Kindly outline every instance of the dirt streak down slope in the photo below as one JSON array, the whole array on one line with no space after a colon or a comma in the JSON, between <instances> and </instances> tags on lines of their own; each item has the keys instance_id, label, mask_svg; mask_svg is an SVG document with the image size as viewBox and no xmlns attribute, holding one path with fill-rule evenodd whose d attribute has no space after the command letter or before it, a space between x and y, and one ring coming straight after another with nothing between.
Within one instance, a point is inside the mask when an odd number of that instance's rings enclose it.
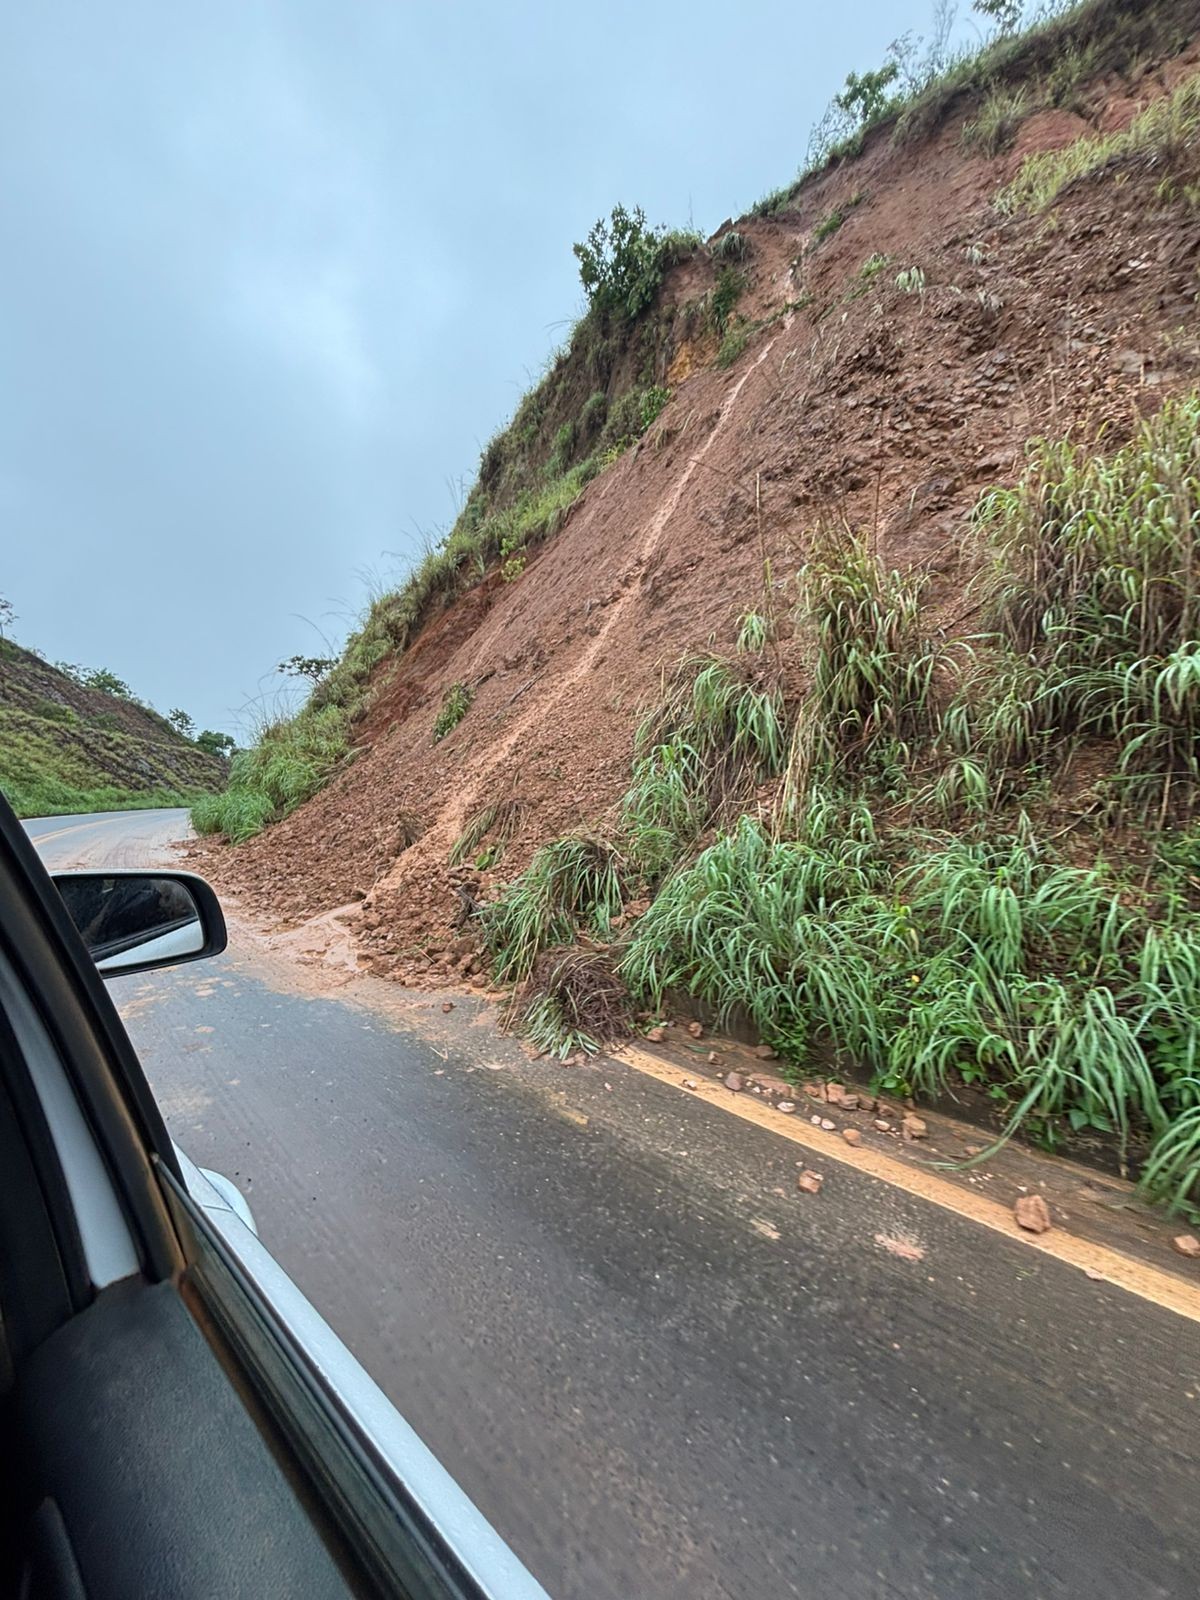
<instances>
[{"instance_id":1,"label":"dirt streak down slope","mask_svg":"<svg viewBox=\"0 0 1200 1600\"><path fill-rule=\"evenodd\" d=\"M234 852L205 847L209 870L259 908L292 923L350 903L364 963L387 975L449 976L467 956L457 934L464 884L446 856L474 810L511 799L521 820L499 863L468 878L471 895L515 874L539 841L609 817L627 781L636 710L683 651L731 645L746 609L787 611L786 583L803 564L816 525L833 520L868 530L883 565L927 572L929 619L954 635L973 631L963 530L982 489L1016 478L1026 441L1037 433L1126 436L1139 418L1194 384L1200 361L1195 325L1198 249L1194 210L1161 191L1159 173L1135 164L1072 185L1049 214L1002 215L993 200L1028 155L1121 128L1200 65L1194 37L1180 53L1084 84L1070 109L1037 110L1023 120L1010 148L992 157L963 137L979 106L963 103L927 138L904 144L877 135L858 159L840 163L806 185L789 211L742 219L744 289L737 308L747 347L727 370L716 362L719 339L702 317L676 317L680 333L666 360L672 399L645 437L588 487L559 530L512 583L493 575L430 620L403 654L376 669L372 702L355 734L359 757L301 810ZM659 298L668 311L708 303L718 268L703 254L674 269ZM445 690L459 681L475 691L468 716L436 746L430 731ZM789 653L789 671L804 673L803 649Z\"/></svg>"},{"instance_id":2,"label":"dirt streak down slope","mask_svg":"<svg viewBox=\"0 0 1200 1600\"><path fill-rule=\"evenodd\" d=\"M562 675L552 677L542 694L515 716L501 738L483 752L481 762L439 818L435 828L448 851L461 832L471 811L486 803L495 776L506 777L506 764L537 735L538 725L557 717L581 695L585 704L593 688L588 679L611 641L626 621L628 612L639 605L639 595L631 584L624 587L607 608L602 621L577 658ZM735 382L723 401L716 421L698 451L689 456L675 484L654 514L632 551L631 568L643 573L655 558L694 474L718 441L753 367ZM395 867L378 882L377 893L385 893L402 879L403 857L399 858ZM769 341L757 357L755 367L768 357L775 343ZM432 836L426 843L429 848L437 842Z\"/></svg>"}]
</instances>

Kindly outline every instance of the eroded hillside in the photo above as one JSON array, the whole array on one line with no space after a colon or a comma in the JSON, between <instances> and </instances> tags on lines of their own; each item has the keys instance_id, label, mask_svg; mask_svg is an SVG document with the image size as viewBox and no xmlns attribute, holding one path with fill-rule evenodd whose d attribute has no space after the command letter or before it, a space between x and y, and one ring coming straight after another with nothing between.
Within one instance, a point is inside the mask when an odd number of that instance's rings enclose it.
<instances>
[{"instance_id":1,"label":"eroded hillside","mask_svg":"<svg viewBox=\"0 0 1200 1600\"><path fill-rule=\"evenodd\" d=\"M794 212L741 219L746 287L734 314L749 323L745 348L727 370L715 364L721 339L692 308L711 293L718 270L703 253L673 270L663 296L676 313L657 363L672 398L645 436L592 483L515 582L495 571L427 623L410 646L374 669L371 702L352 733L358 756L315 800L239 852L226 869L242 891L266 893L272 908L294 919L367 895L366 919L389 948L378 964L435 956L456 904L446 855L477 808L503 794L525 811L499 875L508 878L534 842L604 816L626 786L636 709L686 649L732 647L741 614L763 606L767 566L776 611L788 608L786 590L822 518L871 529L884 566L922 565L933 577L926 601L949 631L973 630L962 533L982 489L1015 479L1028 438L1038 433L1127 436L1133 422L1194 382L1200 363L1196 325L1197 219L1189 203L1161 199L1154 161L1076 182L1049 211L1003 215L993 202L1030 155L1121 127L1199 65L1194 44L1176 58L1089 84L1077 109L1037 111L1017 127L1011 148L993 158L963 146L963 128L979 111L968 103L929 139L896 149L887 136L806 187ZM459 682L474 692L467 717L436 746L430 735L445 692ZM908 293L895 280L915 268L924 286Z\"/></svg>"},{"instance_id":2,"label":"eroded hillside","mask_svg":"<svg viewBox=\"0 0 1200 1600\"><path fill-rule=\"evenodd\" d=\"M617 328L587 324L493 447L440 565L378 608L311 709L332 739L331 780L304 804L234 850L205 846L208 869L256 908L291 924L339 908L370 971L423 984L481 970L536 980L566 1040L587 1035L543 957L580 937L646 1016L687 988L716 1013L745 1015L794 1062L824 1039L894 1090L937 1090L951 1074L990 1082L1021 1114L1150 1139L1192 1114L1195 1038L1180 1030L1192 990L1172 987L1160 1014L1144 987L1146 938L1195 939L1163 906L1190 911L1190 826L1197 775L1190 603L1200 492L1193 393L1200 377L1200 55L1191 5L1086 6L1061 27L1006 47L990 77L950 84L865 132L861 146L695 248L680 240L651 303ZM1022 880L1025 920L969 994L954 987L972 958L946 932ZM805 986L815 955L794 933L806 917L821 935L842 900L867 966L838 972L839 1004ZM1077 1040L1090 1029L1091 1049L1127 1049L1132 1091L1083 1090ZM962 1004L943 1015L923 985L934 961ZM760 892L787 879L769 929L751 929ZM1053 1034L1052 1064L1030 1089L1023 1061ZM898 877L915 872L901 920L883 925ZM812 902L793 879L819 859L827 880ZM1113 905L1129 910L1120 937L1096 932ZM725 918L728 942L714 954L697 941ZM565 839L574 864L535 850ZM1062 892L1061 916L1031 912ZM898 962L913 993L894 999ZM717 981L741 961L751 980ZM1136 517L1109 516L1114 494ZM1102 974L1113 1004L1092 1001ZM845 997L861 979L861 1016ZM287 809L271 795L258 818Z\"/></svg>"}]
</instances>

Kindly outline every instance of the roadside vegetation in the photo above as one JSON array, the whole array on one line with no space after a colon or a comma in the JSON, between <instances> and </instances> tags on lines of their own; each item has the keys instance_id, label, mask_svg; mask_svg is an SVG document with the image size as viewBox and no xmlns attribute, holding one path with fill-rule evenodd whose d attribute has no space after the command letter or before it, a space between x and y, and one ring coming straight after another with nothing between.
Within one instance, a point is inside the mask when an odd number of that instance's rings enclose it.
<instances>
[{"instance_id":1,"label":"roadside vegetation","mask_svg":"<svg viewBox=\"0 0 1200 1600\"><path fill-rule=\"evenodd\" d=\"M1105 451L1069 441L1033 440L1019 483L981 496L972 522L983 632L954 646L924 630L919 576L881 569L867 540L848 528L821 528L798 584L794 621L810 684L799 704L785 705L767 625L753 612L742 621L737 658L685 661L637 732L631 785L610 838L583 834L549 844L481 916L496 977L520 984L513 1016L543 1048L584 1049L582 971L572 971L571 1006L563 1004L547 953L584 938L607 1018L657 1012L687 993L716 1021L749 1021L797 1072L841 1062L897 1096L978 1092L996 1103L1001 1139L1021 1129L1050 1145L1086 1132L1112 1141L1152 1195L1185 1205L1200 1176L1200 824L1200 396L1167 404L1123 446ZM624 982L629 1008L614 1007L613 976Z\"/></svg>"},{"instance_id":2,"label":"roadside vegetation","mask_svg":"<svg viewBox=\"0 0 1200 1600\"><path fill-rule=\"evenodd\" d=\"M195 792L161 788L138 790L109 787L82 788L51 780L35 779L25 782L6 779L0 782L0 789L19 818L88 814L97 812L169 808L189 808L197 799Z\"/></svg>"},{"instance_id":3,"label":"roadside vegetation","mask_svg":"<svg viewBox=\"0 0 1200 1600\"><path fill-rule=\"evenodd\" d=\"M234 755L230 767L228 785L224 792L205 796L192 807L192 822L201 835L220 833L236 844L260 832L267 823L284 816L318 791L349 756L349 718L339 706L326 706L319 709L309 709L292 719L283 719L263 729L253 746Z\"/></svg>"},{"instance_id":4,"label":"roadside vegetation","mask_svg":"<svg viewBox=\"0 0 1200 1600\"><path fill-rule=\"evenodd\" d=\"M1047 210L1070 183L1141 160L1152 161L1160 173L1159 192L1164 199L1179 193L1191 206L1200 206L1200 73L1184 80L1173 92L1160 97L1135 116L1127 128L1107 135L1085 136L1061 149L1035 153L1025 158L1015 179L998 194L996 204L1005 212Z\"/></svg>"}]
</instances>

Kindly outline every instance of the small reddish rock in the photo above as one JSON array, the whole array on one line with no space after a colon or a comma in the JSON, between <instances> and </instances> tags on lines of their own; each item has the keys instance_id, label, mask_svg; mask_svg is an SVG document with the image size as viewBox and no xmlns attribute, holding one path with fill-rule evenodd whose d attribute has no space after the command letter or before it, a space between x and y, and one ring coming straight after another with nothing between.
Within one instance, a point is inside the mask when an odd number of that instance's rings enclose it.
<instances>
[{"instance_id":1,"label":"small reddish rock","mask_svg":"<svg viewBox=\"0 0 1200 1600\"><path fill-rule=\"evenodd\" d=\"M842 1129L842 1136L846 1143L852 1146L858 1146L861 1142L861 1134L857 1129L850 1127Z\"/></svg>"},{"instance_id":2,"label":"small reddish rock","mask_svg":"<svg viewBox=\"0 0 1200 1600\"><path fill-rule=\"evenodd\" d=\"M685 1078L683 1081L683 1088L694 1091L698 1089L698 1084L696 1080L689 1078Z\"/></svg>"},{"instance_id":3,"label":"small reddish rock","mask_svg":"<svg viewBox=\"0 0 1200 1600\"><path fill-rule=\"evenodd\" d=\"M700 1039L703 1035L704 1030L701 1024L697 1020L688 1024L687 1030L690 1036L695 1039Z\"/></svg>"},{"instance_id":4,"label":"small reddish rock","mask_svg":"<svg viewBox=\"0 0 1200 1600\"><path fill-rule=\"evenodd\" d=\"M736 1072L730 1072L723 1080L726 1087L733 1092L738 1092L742 1090L744 1086L743 1078Z\"/></svg>"},{"instance_id":5,"label":"small reddish rock","mask_svg":"<svg viewBox=\"0 0 1200 1600\"><path fill-rule=\"evenodd\" d=\"M918 1116L908 1113L901 1118L901 1132L907 1138L913 1140L926 1138L928 1134L928 1128L926 1122Z\"/></svg>"},{"instance_id":6,"label":"small reddish rock","mask_svg":"<svg viewBox=\"0 0 1200 1600\"><path fill-rule=\"evenodd\" d=\"M706 1059L709 1064L717 1064L718 1058L716 1051L709 1051L707 1055Z\"/></svg>"},{"instance_id":7,"label":"small reddish rock","mask_svg":"<svg viewBox=\"0 0 1200 1600\"><path fill-rule=\"evenodd\" d=\"M454 1009L454 1003L450 1001L445 1001L442 1005L442 1010L443 1014L450 1014Z\"/></svg>"},{"instance_id":8,"label":"small reddish rock","mask_svg":"<svg viewBox=\"0 0 1200 1600\"><path fill-rule=\"evenodd\" d=\"M1014 1204L1013 1213L1018 1226L1027 1231L1038 1234L1044 1233L1051 1228L1052 1222L1049 1209L1045 1199L1039 1194L1021 1195Z\"/></svg>"},{"instance_id":9,"label":"small reddish rock","mask_svg":"<svg viewBox=\"0 0 1200 1600\"><path fill-rule=\"evenodd\" d=\"M978 1145L965 1145L964 1150L967 1157L975 1157L983 1153L983 1147Z\"/></svg>"},{"instance_id":10,"label":"small reddish rock","mask_svg":"<svg viewBox=\"0 0 1200 1600\"><path fill-rule=\"evenodd\" d=\"M828 1083L825 1087L825 1099L832 1104L842 1104L844 1093L842 1086L836 1083Z\"/></svg>"},{"instance_id":11,"label":"small reddish rock","mask_svg":"<svg viewBox=\"0 0 1200 1600\"><path fill-rule=\"evenodd\" d=\"M790 1114L794 1113L796 1108L794 1102L789 1100L782 1100L777 1103L776 1108L779 1111L786 1114Z\"/></svg>"},{"instance_id":12,"label":"small reddish rock","mask_svg":"<svg viewBox=\"0 0 1200 1600\"><path fill-rule=\"evenodd\" d=\"M776 1051L768 1045L761 1044L756 1047L754 1054L759 1060L769 1060L776 1059Z\"/></svg>"},{"instance_id":13,"label":"small reddish rock","mask_svg":"<svg viewBox=\"0 0 1200 1600\"><path fill-rule=\"evenodd\" d=\"M657 1043L665 1041L666 1031L664 1026L659 1025L651 1028L647 1032L645 1037L648 1042Z\"/></svg>"},{"instance_id":14,"label":"small reddish rock","mask_svg":"<svg viewBox=\"0 0 1200 1600\"><path fill-rule=\"evenodd\" d=\"M804 1086L805 1093L811 1098L819 1100L824 1098L823 1091L819 1085L807 1082Z\"/></svg>"},{"instance_id":15,"label":"small reddish rock","mask_svg":"<svg viewBox=\"0 0 1200 1600\"><path fill-rule=\"evenodd\" d=\"M891 1125L885 1118L875 1118L873 1124L875 1129L880 1132L886 1132L890 1131Z\"/></svg>"},{"instance_id":16,"label":"small reddish rock","mask_svg":"<svg viewBox=\"0 0 1200 1600\"><path fill-rule=\"evenodd\" d=\"M831 1119L825 1118L820 1121L821 1128L825 1131L836 1131L836 1125Z\"/></svg>"},{"instance_id":17,"label":"small reddish rock","mask_svg":"<svg viewBox=\"0 0 1200 1600\"><path fill-rule=\"evenodd\" d=\"M823 1182L823 1176L815 1171L805 1169L799 1174L797 1182L800 1190L807 1193L816 1194L820 1192Z\"/></svg>"},{"instance_id":18,"label":"small reddish rock","mask_svg":"<svg viewBox=\"0 0 1200 1600\"><path fill-rule=\"evenodd\" d=\"M1186 1257L1194 1259L1200 1258L1200 1239L1194 1234L1186 1233L1173 1237L1172 1245L1176 1252Z\"/></svg>"},{"instance_id":19,"label":"small reddish rock","mask_svg":"<svg viewBox=\"0 0 1200 1600\"><path fill-rule=\"evenodd\" d=\"M855 1093L850 1093L842 1092L839 1102L842 1108L848 1110L856 1110L860 1108L860 1097Z\"/></svg>"}]
</instances>

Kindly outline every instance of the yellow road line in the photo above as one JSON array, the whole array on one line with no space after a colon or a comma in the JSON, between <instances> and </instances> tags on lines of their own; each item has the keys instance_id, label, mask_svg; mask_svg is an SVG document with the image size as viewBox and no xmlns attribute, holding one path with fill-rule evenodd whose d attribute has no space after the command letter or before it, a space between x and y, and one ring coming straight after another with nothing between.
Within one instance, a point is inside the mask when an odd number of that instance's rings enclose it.
<instances>
[{"instance_id":1,"label":"yellow road line","mask_svg":"<svg viewBox=\"0 0 1200 1600\"><path fill-rule=\"evenodd\" d=\"M44 843L57 839L72 833L111 824L123 819L119 816L91 820L84 823L78 823L46 833L35 836L30 835L31 842L38 848Z\"/></svg>"},{"instance_id":2,"label":"yellow road line","mask_svg":"<svg viewBox=\"0 0 1200 1600\"><path fill-rule=\"evenodd\" d=\"M681 1087L685 1071L632 1044L614 1052L615 1058L695 1099L701 1099L813 1152L815 1168L834 1163L848 1166L1085 1272L1096 1274L1112 1284L1176 1314L1200 1323L1200 1288L1104 1245L1089 1242L1057 1228L1039 1236L1020 1230L1007 1207L924 1168L911 1166L892 1156L863 1146L853 1147L799 1117L786 1117L747 1094L729 1092L721 1083L697 1077L695 1091Z\"/></svg>"}]
</instances>

